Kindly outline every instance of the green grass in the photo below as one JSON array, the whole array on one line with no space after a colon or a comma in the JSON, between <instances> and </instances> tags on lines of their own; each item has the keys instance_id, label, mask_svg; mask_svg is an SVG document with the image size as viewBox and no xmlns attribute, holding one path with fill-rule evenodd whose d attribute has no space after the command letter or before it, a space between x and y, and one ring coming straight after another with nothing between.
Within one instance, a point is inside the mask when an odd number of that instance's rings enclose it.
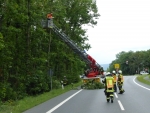
<instances>
[{"instance_id":1,"label":"green grass","mask_svg":"<svg viewBox=\"0 0 150 113\"><path fill-rule=\"evenodd\" d=\"M47 92L43 94L36 96L25 97L24 99L16 101L11 101L11 100L5 103L1 103L0 101L0 113L22 113L22 112L27 110L46 101L55 97L69 91L70 90L75 89L83 83L81 82L78 83L73 85L73 87L72 89L72 85L69 85L67 86L63 89L59 88L61 89L55 89L49 92Z\"/></svg>"},{"instance_id":2,"label":"green grass","mask_svg":"<svg viewBox=\"0 0 150 113\"><path fill-rule=\"evenodd\" d=\"M137 80L145 84L150 85L150 75L139 75L137 78ZM143 79L147 76L148 76L149 80Z\"/></svg>"}]
</instances>

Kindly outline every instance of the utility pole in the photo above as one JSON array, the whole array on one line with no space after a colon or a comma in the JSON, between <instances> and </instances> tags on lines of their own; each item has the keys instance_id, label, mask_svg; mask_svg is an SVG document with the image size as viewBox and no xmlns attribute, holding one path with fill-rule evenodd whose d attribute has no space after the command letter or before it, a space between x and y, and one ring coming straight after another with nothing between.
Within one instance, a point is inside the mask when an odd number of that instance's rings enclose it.
<instances>
[{"instance_id":1,"label":"utility pole","mask_svg":"<svg viewBox=\"0 0 150 113\"><path fill-rule=\"evenodd\" d=\"M26 37L26 57L25 55L26 59L26 74L28 74L29 70L29 53L30 55L29 51L30 52L29 48L30 50L29 44L30 46L30 38L29 40L30 36L30 0L27 0L27 16L28 16L26 28L26 34L27 32Z\"/></svg>"},{"instance_id":2,"label":"utility pole","mask_svg":"<svg viewBox=\"0 0 150 113\"><path fill-rule=\"evenodd\" d=\"M2 21L3 15L0 15L0 30L1 32Z\"/></svg>"},{"instance_id":3,"label":"utility pole","mask_svg":"<svg viewBox=\"0 0 150 113\"><path fill-rule=\"evenodd\" d=\"M52 89L52 70L50 66L50 52L51 40L52 39L51 36L51 29L49 29L49 41L48 54L48 72L50 77L51 87L51 91Z\"/></svg>"},{"instance_id":4,"label":"utility pole","mask_svg":"<svg viewBox=\"0 0 150 113\"><path fill-rule=\"evenodd\" d=\"M51 88L52 91L52 78L53 72L51 68L50 61L50 51L51 47L50 49L52 37L51 36L51 29L54 27L50 25L53 25L53 21L48 18L46 18L48 19L44 21L43 19L41 23L43 28L46 29L49 34L48 48L47 57L47 62L48 72L48 76L50 76Z\"/></svg>"}]
</instances>

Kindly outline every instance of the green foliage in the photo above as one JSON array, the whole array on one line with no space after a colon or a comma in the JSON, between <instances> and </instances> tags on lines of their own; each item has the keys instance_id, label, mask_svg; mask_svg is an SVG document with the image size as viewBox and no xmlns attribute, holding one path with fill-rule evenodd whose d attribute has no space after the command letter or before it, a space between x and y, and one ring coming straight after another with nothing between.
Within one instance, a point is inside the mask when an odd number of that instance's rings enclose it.
<instances>
[{"instance_id":1,"label":"green foliage","mask_svg":"<svg viewBox=\"0 0 150 113\"><path fill-rule=\"evenodd\" d=\"M55 34L52 30L46 30L41 27L41 20L46 18L47 13L53 12L54 19L54 23L67 35L82 49L89 49L90 45L85 42L89 39L86 35L86 30L82 29L82 25L89 24L93 26L97 24L96 20L99 16L97 9L96 4L93 4L91 0L51 0L53 1L45 0L38 0L38 2L33 0L25 0L21 1L17 0L13 0L13 2L9 0L0 0L1 9L0 7L0 15L2 15L2 18L0 18L0 53L1 51L0 58L1 59L0 66L0 89L1 91L0 96L0 100L6 101L11 99L14 100L22 99L27 95L37 95L51 90L51 84L50 77L47 73L49 69L53 70L53 75L52 80L53 88L56 89L60 87L60 81L63 76L67 76L69 80L69 84L80 82L79 75L83 73L84 68L86 67L85 64L77 54L73 52L71 48L66 45L67 44L60 40L59 36Z\"/></svg>"},{"instance_id":2,"label":"green foliage","mask_svg":"<svg viewBox=\"0 0 150 113\"><path fill-rule=\"evenodd\" d=\"M104 85L100 82L95 82L89 81L86 83L81 85L81 88L88 89L103 89L104 87Z\"/></svg>"},{"instance_id":3,"label":"green foliage","mask_svg":"<svg viewBox=\"0 0 150 113\"><path fill-rule=\"evenodd\" d=\"M120 69L121 69L124 75L128 75L139 74L140 72L140 71L144 70L149 72L150 66L150 58L149 53L150 55L150 50L146 50L148 51L137 51L135 52L131 51L125 52L123 51L117 54L116 57L117 59L111 62L113 63L110 64L109 71L110 71L114 70L115 66L115 64L119 64L120 66L119 70ZM125 62L128 61L128 63Z\"/></svg>"},{"instance_id":4,"label":"green foliage","mask_svg":"<svg viewBox=\"0 0 150 113\"><path fill-rule=\"evenodd\" d=\"M17 96L17 95L15 91L14 92L9 83L0 83L0 89L1 93L0 91L0 97L1 101L12 100L10 99L15 100Z\"/></svg>"},{"instance_id":5,"label":"green foliage","mask_svg":"<svg viewBox=\"0 0 150 113\"><path fill-rule=\"evenodd\" d=\"M61 88L61 84L59 80L53 80L52 83L52 87L53 85L52 89L57 89Z\"/></svg>"},{"instance_id":6,"label":"green foliage","mask_svg":"<svg viewBox=\"0 0 150 113\"><path fill-rule=\"evenodd\" d=\"M145 75L143 76L139 76L138 75L137 80L145 84L150 85L150 80L145 79L145 77L149 76L148 77L149 79L150 76L149 75Z\"/></svg>"},{"instance_id":7,"label":"green foliage","mask_svg":"<svg viewBox=\"0 0 150 113\"><path fill-rule=\"evenodd\" d=\"M4 49L4 44L3 37L0 31L0 51L3 47Z\"/></svg>"},{"instance_id":8,"label":"green foliage","mask_svg":"<svg viewBox=\"0 0 150 113\"><path fill-rule=\"evenodd\" d=\"M44 92L49 91L50 88L49 85L50 80L49 77L42 72L40 71L38 71L38 72L31 76L29 75L27 75L26 88L27 94L31 95L35 95L40 94Z\"/></svg>"},{"instance_id":9,"label":"green foliage","mask_svg":"<svg viewBox=\"0 0 150 113\"><path fill-rule=\"evenodd\" d=\"M68 76L68 84L74 83L78 83L80 80L79 76Z\"/></svg>"}]
</instances>

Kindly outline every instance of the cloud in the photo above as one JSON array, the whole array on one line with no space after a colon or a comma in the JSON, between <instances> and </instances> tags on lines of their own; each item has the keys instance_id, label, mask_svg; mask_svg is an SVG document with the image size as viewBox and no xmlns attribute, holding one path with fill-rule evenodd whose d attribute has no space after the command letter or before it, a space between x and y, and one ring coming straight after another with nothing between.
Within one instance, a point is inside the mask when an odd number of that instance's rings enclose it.
<instances>
[{"instance_id":1,"label":"cloud","mask_svg":"<svg viewBox=\"0 0 150 113\"><path fill-rule=\"evenodd\" d=\"M117 57L115 57L119 52L124 51L128 52L129 50L136 51L146 50L150 49L149 39L150 37L150 1L146 0L138 0L140 1L134 0L97 0L97 4L99 12L101 16L98 20L98 24L94 28L87 26L84 27L88 29L87 33L89 40L88 42L92 47L87 53L91 55L98 63L102 64L111 63Z\"/></svg>"}]
</instances>

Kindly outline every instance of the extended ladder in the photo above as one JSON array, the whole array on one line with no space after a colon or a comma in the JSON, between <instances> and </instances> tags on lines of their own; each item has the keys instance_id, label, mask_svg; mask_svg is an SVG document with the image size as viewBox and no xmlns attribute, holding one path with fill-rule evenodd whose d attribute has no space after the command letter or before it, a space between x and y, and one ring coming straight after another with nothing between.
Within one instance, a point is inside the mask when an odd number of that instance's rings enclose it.
<instances>
[{"instance_id":1,"label":"extended ladder","mask_svg":"<svg viewBox=\"0 0 150 113\"><path fill-rule=\"evenodd\" d=\"M73 51L81 57L87 64L91 64L91 62L87 57L87 53L76 45L75 42L74 42L63 32L54 24L52 20L48 21L50 20L46 21L42 20L42 27L45 28L51 28L62 40L63 41L70 47L71 47Z\"/></svg>"}]
</instances>

